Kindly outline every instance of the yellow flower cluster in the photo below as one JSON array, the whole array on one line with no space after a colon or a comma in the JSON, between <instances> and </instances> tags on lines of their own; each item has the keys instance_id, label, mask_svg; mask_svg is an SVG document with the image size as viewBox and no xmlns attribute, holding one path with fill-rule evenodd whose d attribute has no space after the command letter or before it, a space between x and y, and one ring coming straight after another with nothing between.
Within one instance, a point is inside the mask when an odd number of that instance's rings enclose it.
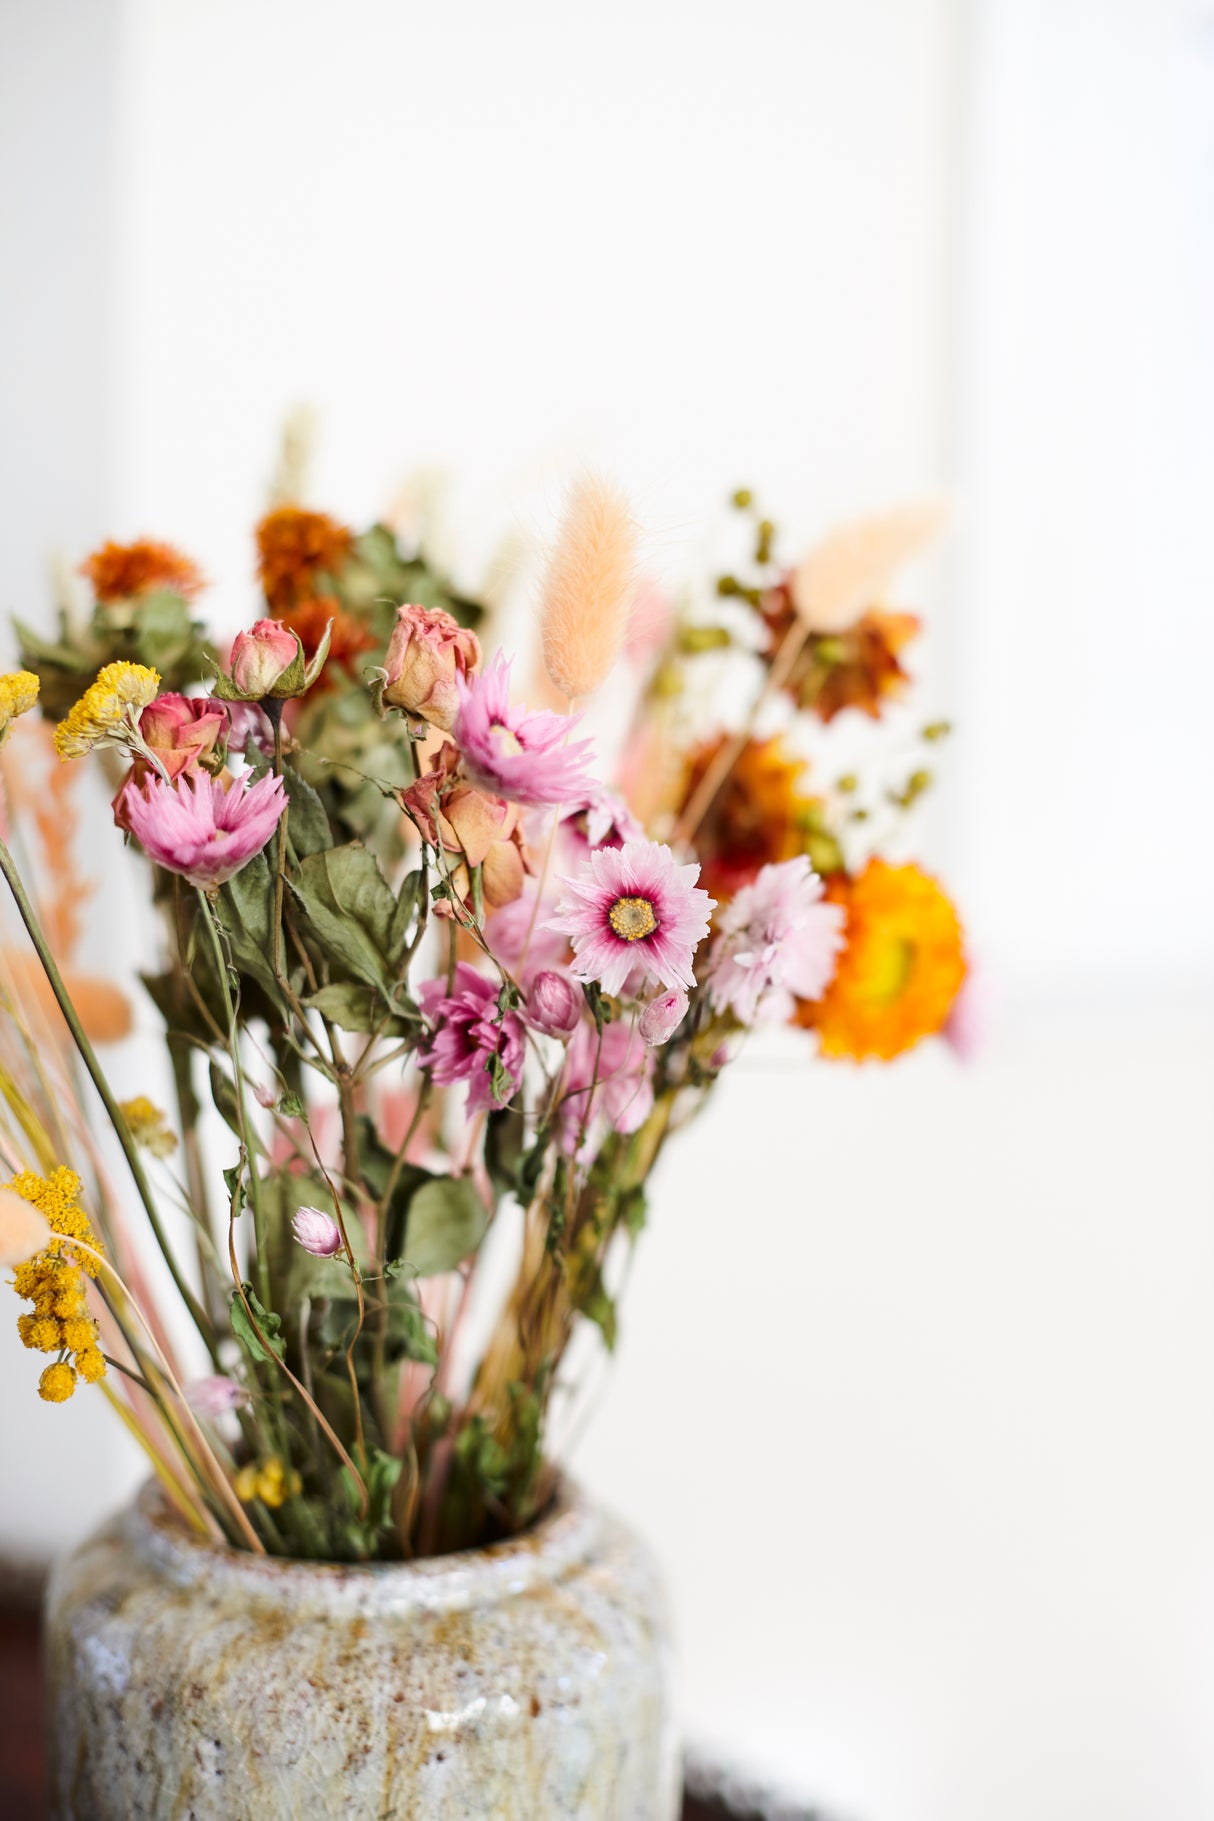
<instances>
[{"instance_id":1,"label":"yellow flower cluster","mask_svg":"<svg viewBox=\"0 0 1214 1821\"><path fill-rule=\"evenodd\" d=\"M292 1468L288 1468L279 1456L272 1456L261 1463L248 1463L239 1470L235 1480L235 1490L240 1500L246 1504L258 1499L270 1509L278 1509L287 1498L300 1492L302 1484L299 1474Z\"/></svg>"},{"instance_id":2,"label":"yellow flower cluster","mask_svg":"<svg viewBox=\"0 0 1214 1821\"><path fill-rule=\"evenodd\" d=\"M144 1095L120 1103L120 1108L135 1142L155 1157L164 1158L172 1154L178 1143L177 1136L169 1126L165 1115Z\"/></svg>"},{"instance_id":3,"label":"yellow flower cluster","mask_svg":"<svg viewBox=\"0 0 1214 1821\"><path fill-rule=\"evenodd\" d=\"M124 728L131 728L134 716L157 697L161 680L157 670L135 663L120 661L104 665L94 682L57 727L54 738L56 750L62 760L83 756L100 744L117 739Z\"/></svg>"},{"instance_id":4,"label":"yellow flower cluster","mask_svg":"<svg viewBox=\"0 0 1214 1821\"><path fill-rule=\"evenodd\" d=\"M22 670L0 675L0 745L4 744L14 720L34 707L38 699L40 686L38 677L30 672Z\"/></svg>"},{"instance_id":5,"label":"yellow flower cluster","mask_svg":"<svg viewBox=\"0 0 1214 1821\"><path fill-rule=\"evenodd\" d=\"M92 1384L106 1375L106 1364L100 1348L97 1326L88 1309L84 1279L97 1275L98 1261L70 1245L74 1238L97 1249L98 1243L86 1215L76 1202L82 1183L72 1170L59 1167L46 1179L29 1170L19 1174L6 1186L41 1210L55 1235L43 1254L16 1267L12 1283L17 1294L33 1303L33 1311L18 1317L18 1332L25 1347L61 1357L43 1371L38 1392L46 1402L64 1402L74 1394L77 1376Z\"/></svg>"}]
</instances>

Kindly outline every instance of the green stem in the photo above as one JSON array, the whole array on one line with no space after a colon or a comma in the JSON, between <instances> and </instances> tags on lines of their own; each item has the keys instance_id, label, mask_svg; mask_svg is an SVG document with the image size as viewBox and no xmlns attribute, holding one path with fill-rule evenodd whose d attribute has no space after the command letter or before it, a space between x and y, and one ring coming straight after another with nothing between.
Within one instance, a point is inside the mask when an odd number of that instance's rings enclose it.
<instances>
[{"instance_id":1,"label":"green stem","mask_svg":"<svg viewBox=\"0 0 1214 1821\"><path fill-rule=\"evenodd\" d=\"M0 840L0 867L78 1051L94 1085L121 1146L155 1238L179 1292L215 1364L219 1364L215 1332L205 1310L181 1270L165 1234L146 1173L127 1124L77 1014L6 843Z\"/></svg>"}]
</instances>

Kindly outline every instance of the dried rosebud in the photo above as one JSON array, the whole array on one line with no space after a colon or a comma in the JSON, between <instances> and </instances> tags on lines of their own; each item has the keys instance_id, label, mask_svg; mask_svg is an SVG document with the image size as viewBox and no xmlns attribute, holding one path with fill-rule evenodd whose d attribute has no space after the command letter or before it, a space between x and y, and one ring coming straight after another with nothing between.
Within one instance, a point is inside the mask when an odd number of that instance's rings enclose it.
<instances>
[{"instance_id":1,"label":"dried rosebud","mask_svg":"<svg viewBox=\"0 0 1214 1821\"><path fill-rule=\"evenodd\" d=\"M216 749L228 726L227 710L210 698L188 698L174 692L159 696L142 710L139 722L140 735L144 743L159 761L170 780L200 764L212 770L221 756Z\"/></svg>"},{"instance_id":2,"label":"dried rosebud","mask_svg":"<svg viewBox=\"0 0 1214 1821\"><path fill-rule=\"evenodd\" d=\"M248 1392L237 1381L222 1375L214 1375L195 1380L184 1387L185 1401L196 1414L212 1421L230 1414L248 1401Z\"/></svg>"},{"instance_id":3,"label":"dried rosebud","mask_svg":"<svg viewBox=\"0 0 1214 1821\"><path fill-rule=\"evenodd\" d=\"M302 644L297 634L277 620L261 619L247 632L238 633L232 647L230 675L220 675L215 684L215 694L225 700L250 701L280 700L303 695L314 683L328 656L331 628L327 628L311 658L306 661Z\"/></svg>"},{"instance_id":4,"label":"dried rosebud","mask_svg":"<svg viewBox=\"0 0 1214 1821\"><path fill-rule=\"evenodd\" d=\"M376 686L377 706L397 708L425 720L444 731L452 730L460 706L456 678L467 678L480 663L479 640L444 610L408 604L401 606Z\"/></svg>"},{"instance_id":5,"label":"dried rosebud","mask_svg":"<svg viewBox=\"0 0 1214 1821\"><path fill-rule=\"evenodd\" d=\"M664 992L648 1003L641 1015L639 1025L640 1034L645 1043L651 1046L658 1046L667 1042L682 1021L688 1009L688 996L686 991L678 989Z\"/></svg>"},{"instance_id":6,"label":"dried rosebud","mask_svg":"<svg viewBox=\"0 0 1214 1821\"><path fill-rule=\"evenodd\" d=\"M584 1002L582 993L568 976L545 969L536 975L528 995L526 1016L529 1023L542 1033L565 1040L578 1025Z\"/></svg>"},{"instance_id":7,"label":"dried rosebud","mask_svg":"<svg viewBox=\"0 0 1214 1821\"><path fill-rule=\"evenodd\" d=\"M293 1236L302 1247L311 1254L318 1257L333 1257L342 1247L343 1243L340 1230L335 1220L319 1209L303 1206L296 1211L291 1223Z\"/></svg>"}]
</instances>

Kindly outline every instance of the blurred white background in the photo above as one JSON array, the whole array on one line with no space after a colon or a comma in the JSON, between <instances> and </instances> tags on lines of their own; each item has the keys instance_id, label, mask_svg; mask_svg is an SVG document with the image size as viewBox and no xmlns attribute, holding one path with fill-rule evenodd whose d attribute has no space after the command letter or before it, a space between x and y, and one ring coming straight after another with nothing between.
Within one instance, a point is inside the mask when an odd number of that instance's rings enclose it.
<instances>
[{"instance_id":1,"label":"blurred white background","mask_svg":"<svg viewBox=\"0 0 1214 1821\"><path fill-rule=\"evenodd\" d=\"M357 0L5 0L0 7L0 610L48 613L47 560L112 536L164 535L201 559L230 624L254 607L250 534L287 408L305 399L321 414L315 502L364 521L420 463L451 469L469 579L502 529L543 536L572 466L590 458L631 488L657 573L673 584L697 568L730 487L755 485L797 549L842 516L946 484L957 494L957 533L907 597L930 612L925 705L959 722L927 850L960 897L993 1002L986 1053L967 1071L941 1050L887 1071L800 1068L789 1045L756 1051L661 1177L608 1394L579 1454L580 1473L648 1533L665 1560L678 1614L689 1734L855 1821L1206 1821L1214 1811L1214 1525L1211 1181L1214 861L1211 856L1214 438L1214 4L1205 0L617 0L613 7ZM72 1538L123 1491L133 1467L98 1408L43 1409L8 1324L0 1322L0 1547L26 1554ZM116 1066L135 1091L154 1014ZM111 966L135 962L112 927L96 939Z\"/></svg>"}]
</instances>

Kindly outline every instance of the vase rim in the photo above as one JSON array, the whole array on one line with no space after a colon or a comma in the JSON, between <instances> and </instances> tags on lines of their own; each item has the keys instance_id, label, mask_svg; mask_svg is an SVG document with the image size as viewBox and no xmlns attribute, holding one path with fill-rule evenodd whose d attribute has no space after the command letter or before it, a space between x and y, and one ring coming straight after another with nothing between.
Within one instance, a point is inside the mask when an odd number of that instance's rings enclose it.
<instances>
[{"instance_id":1,"label":"vase rim","mask_svg":"<svg viewBox=\"0 0 1214 1821\"><path fill-rule=\"evenodd\" d=\"M559 1474L548 1508L525 1532L481 1547L407 1561L349 1563L255 1554L188 1530L155 1480L146 1481L122 1520L131 1541L165 1573L182 1584L206 1579L212 1586L241 1590L250 1598L328 1611L459 1611L496 1605L536 1587L559 1581L598 1551L607 1518L572 1479Z\"/></svg>"}]
</instances>

